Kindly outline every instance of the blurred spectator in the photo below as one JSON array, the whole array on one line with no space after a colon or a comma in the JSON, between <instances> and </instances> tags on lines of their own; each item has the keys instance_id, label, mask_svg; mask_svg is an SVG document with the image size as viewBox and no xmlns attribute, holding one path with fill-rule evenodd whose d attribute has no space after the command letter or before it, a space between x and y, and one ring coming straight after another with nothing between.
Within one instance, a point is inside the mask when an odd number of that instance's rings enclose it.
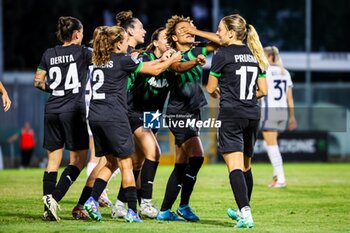
<instances>
[{"instance_id":1,"label":"blurred spectator","mask_svg":"<svg viewBox=\"0 0 350 233\"><path fill-rule=\"evenodd\" d=\"M23 167L27 167L29 166L33 151L35 147L34 131L31 127L29 123L30 122L25 122L23 127L20 132L18 132L13 135L8 139L8 143L13 143L17 140L20 139L21 160L21 168Z\"/></svg>"}]
</instances>

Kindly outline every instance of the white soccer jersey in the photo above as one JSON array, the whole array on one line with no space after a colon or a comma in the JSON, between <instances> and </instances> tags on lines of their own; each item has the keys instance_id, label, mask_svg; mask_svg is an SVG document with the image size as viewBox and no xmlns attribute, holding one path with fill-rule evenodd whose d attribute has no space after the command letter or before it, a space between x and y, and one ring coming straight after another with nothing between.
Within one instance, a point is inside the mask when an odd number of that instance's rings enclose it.
<instances>
[{"instance_id":1,"label":"white soccer jersey","mask_svg":"<svg viewBox=\"0 0 350 233\"><path fill-rule=\"evenodd\" d=\"M279 66L275 65L270 65L266 72L266 76L268 88L268 95L262 98L262 117L265 120L272 120L287 119L288 117L287 91L289 87L293 87L293 84L290 75L288 71L284 69L284 73Z\"/></svg>"}]
</instances>

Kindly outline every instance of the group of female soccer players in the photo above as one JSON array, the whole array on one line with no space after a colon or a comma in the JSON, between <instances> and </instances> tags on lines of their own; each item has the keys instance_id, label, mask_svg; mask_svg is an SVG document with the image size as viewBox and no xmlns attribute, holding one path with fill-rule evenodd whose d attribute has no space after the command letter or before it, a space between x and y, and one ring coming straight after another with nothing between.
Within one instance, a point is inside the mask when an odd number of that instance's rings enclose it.
<instances>
[{"instance_id":1,"label":"group of female soccer players","mask_svg":"<svg viewBox=\"0 0 350 233\"><path fill-rule=\"evenodd\" d=\"M86 121L85 96L86 81L91 82L91 98L89 106L87 120L93 136L96 156L101 158L89 177L77 204L72 213L74 218L101 220L98 200L114 171L120 169L122 180L117 200L112 212L112 217L124 217L127 222L141 222L141 217L155 218L161 221L199 221L200 219L192 210L189 203L196 179L203 162L203 149L199 135L199 129L195 127L184 128L169 127L175 137L176 149L176 162L167 184L163 201L159 211L152 202L153 183L161 154L155 130L143 128L143 111L162 112L168 94L167 115L182 115L197 120L201 119L200 109L207 104L202 88L202 68L207 54L218 51L214 54L207 89L208 93L215 98L220 98L220 107L219 118L222 122L218 137L219 145L218 149L222 153L230 174L230 181L238 209L228 209L229 216L237 221L236 228L250 228L254 225L249 204L253 186L253 179L251 171L251 160L260 118L260 108L257 100L267 94L265 74L268 64L258 36L253 26L248 24L239 14L225 16L221 20L216 34L198 30L190 19L182 16L174 16L169 19L164 27L158 29L153 33L150 44L143 50L135 50L136 46L144 42L145 31L141 21L132 15L131 10L116 14L116 26L101 26L96 28L93 35L92 49L82 46L83 26L79 20L73 17L60 17L58 21L57 36L63 44L47 50L43 55L35 76L34 85L41 90L50 93L45 110L44 137L44 147L48 152L48 164L43 179L44 220L58 220L59 202L85 166L89 147L89 139ZM64 170L57 184L57 172L60 165L64 146L70 151L70 163ZM181 200L176 212L172 212L172 207L181 190ZM203 37L210 42L195 45L195 36ZM140 212L136 211L138 200L140 205ZM88 67L93 66L91 74ZM184 119L170 119L175 121Z\"/></svg>"}]
</instances>

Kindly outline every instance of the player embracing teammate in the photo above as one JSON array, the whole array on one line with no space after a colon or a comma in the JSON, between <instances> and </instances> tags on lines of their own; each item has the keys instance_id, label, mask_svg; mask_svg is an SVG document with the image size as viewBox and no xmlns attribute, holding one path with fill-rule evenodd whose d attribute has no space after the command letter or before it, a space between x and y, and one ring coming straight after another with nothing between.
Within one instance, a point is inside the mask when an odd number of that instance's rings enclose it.
<instances>
[{"instance_id":1,"label":"player embracing teammate","mask_svg":"<svg viewBox=\"0 0 350 233\"><path fill-rule=\"evenodd\" d=\"M253 26L248 24L239 14L222 17L216 34L197 30L191 19L180 16L173 16L168 20L165 28L161 28L153 35L151 45L137 60L128 54L128 38L133 35L126 26L98 27L94 31L92 60L94 67L92 74L92 95L88 118L95 142L96 157L104 156L107 161L99 170L89 198L85 203L84 208L92 219L99 221L103 218L98 209L98 200L113 172L119 167L121 171L123 196L128 208L124 218L129 222L141 222L137 209L136 179L133 172L133 163L131 155L135 152L134 135L139 149L141 170L141 207L154 207L151 202L152 198L153 183L160 155L159 146L153 131L142 129L141 115L143 111L161 111L165 101L166 94L170 91L167 116L180 115L196 120L201 120L201 108L207 103L201 85L202 68L207 54L219 49L213 58L207 89L210 95L215 98L220 98L220 108L219 119L223 122L218 135L219 149L228 167L231 187L239 210L228 208L228 215L237 221L236 228L250 228L254 226L250 205L250 200L253 187L253 179L251 169L251 160L260 118L260 108L257 100L267 94L265 71L268 66L259 38ZM63 142L52 135L60 121L71 121L62 130L67 134L72 124L82 124L76 117L81 116L80 112L74 112L65 118L60 119L61 112L48 112L51 102L67 107L71 105L74 94L79 94L79 101L83 100L79 87L84 86L83 79L75 80L70 71L71 66L79 58L82 62L81 75L86 77L87 67L91 62L91 53L80 46L82 35L82 25L76 22L62 40L64 46L54 48L45 53L36 75L35 86L44 91L52 92L52 96L48 103L45 119L45 133L56 140L50 140L45 136L45 146L49 150L49 165L54 164L52 171L44 172L44 202L47 208L45 218L52 216L58 221L57 210L59 201L79 174L86 161L88 142L86 126L80 125L84 145L68 147L72 149L71 163L65 171L56 187L57 170L62 155L58 155L58 162L50 162L56 149L61 154ZM201 220L193 211L189 204L198 173L203 163L203 151L198 128L169 127L175 137L176 149L176 162L167 184L164 199L159 213L150 215L160 220L173 221L181 220L178 215L189 221ZM54 64L68 69L63 77L70 78L62 87L59 71ZM211 41L196 46L194 42L195 36L203 37ZM175 213L170 210L181 190L180 204ZM151 83L163 83L165 88L159 91L159 86ZM81 55L75 58L75 48ZM48 71L49 83L44 82ZM160 102L154 106L154 100L158 98ZM62 96L71 98L64 102ZM131 16L129 24L136 19ZM169 45L178 51L169 50ZM167 119L176 122L182 119ZM149 145L152 151L148 153ZM75 134L73 139L78 138Z\"/></svg>"}]
</instances>

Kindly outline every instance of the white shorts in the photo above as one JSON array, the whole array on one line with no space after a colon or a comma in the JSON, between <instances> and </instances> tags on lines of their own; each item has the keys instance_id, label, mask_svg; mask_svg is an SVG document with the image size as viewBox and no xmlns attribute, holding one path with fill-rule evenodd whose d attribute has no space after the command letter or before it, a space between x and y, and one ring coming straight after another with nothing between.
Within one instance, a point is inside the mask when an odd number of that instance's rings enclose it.
<instances>
[{"instance_id":1,"label":"white shorts","mask_svg":"<svg viewBox=\"0 0 350 233\"><path fill-rule=\"evenodd\" d=\"M260 127L262 131L278 131L280 132L285 131L287 122L287 120L282 120L278 121L274 120L265 120L260 122Z\"/></svg>"},{"instance_id":2,"label":"white shorts","mask_svg":"<svg viewBox=\"0 0 350 233\"><path fill-rule=\"evenodd\" d=\"M260 127L262 131L284 131L286 128L287 123L288 119L288 112L287 108L262 108L261 112L261 116Z\"/></svg>"}]
</instances>

